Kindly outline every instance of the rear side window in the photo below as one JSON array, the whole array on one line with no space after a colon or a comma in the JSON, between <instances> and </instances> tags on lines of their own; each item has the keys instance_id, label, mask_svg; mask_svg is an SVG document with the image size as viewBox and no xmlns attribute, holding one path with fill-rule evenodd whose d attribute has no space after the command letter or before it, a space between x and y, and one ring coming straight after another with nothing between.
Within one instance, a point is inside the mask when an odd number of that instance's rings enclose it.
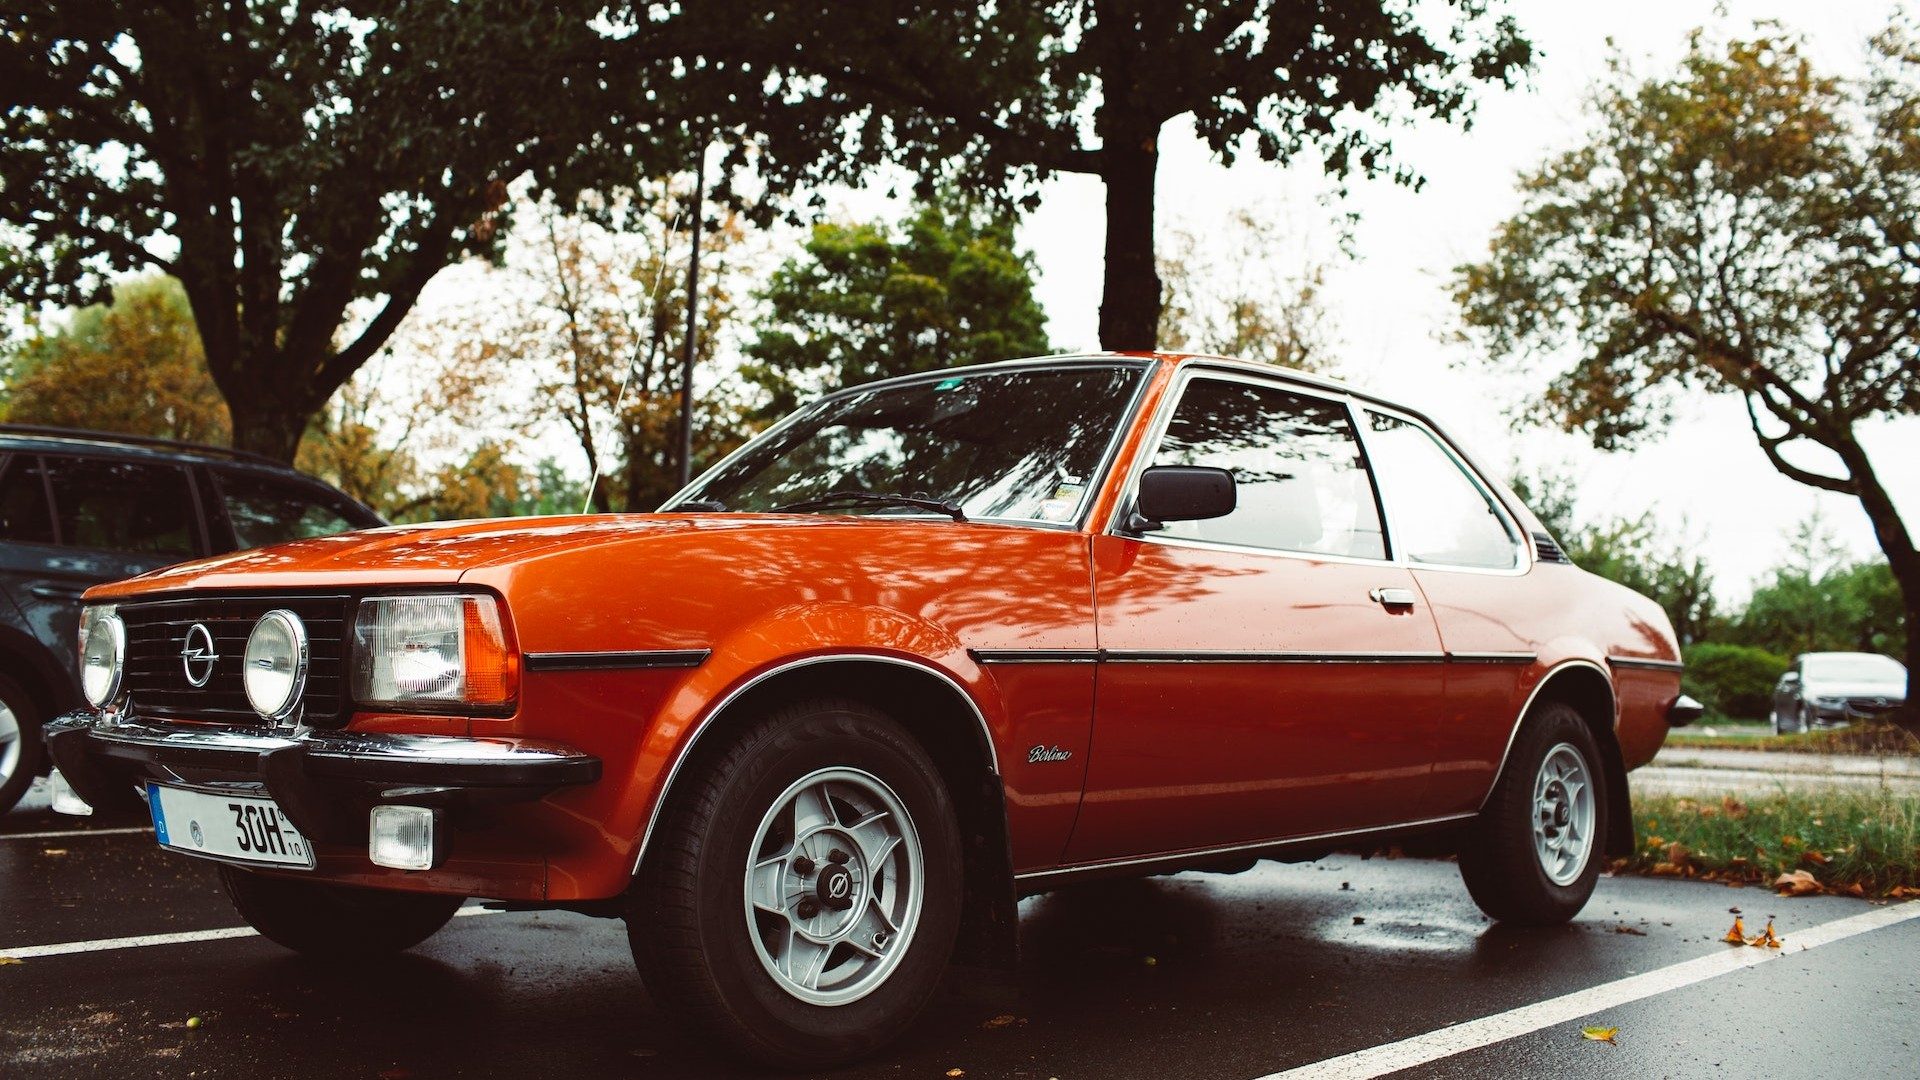
<instances>
[{"instance_id":1,"label":"rear side window","mask_svg":"<svg viewBox=\"0 0 1920 1080\"><path fill-rule=\"evenodd\" d=\"M1425 429L1395 417L1369 411L1367 415L1369 455L1392 526L1396 550L1411 563L1489 569L1514 568L1518 560L1516 538L1486 492L1466 471L1463 465Z\"/></svg>"},{"instance_id":2,"label":"rear side window","mask_svg":"<svg viewBox=\"0 0 1920 1080\"><path fill-rule=\"evenodd\" d=\"M1304 553L1371 559L1385 559L1382 529L1364 458L1345 405L1268 386L1198 378L1186 388L1152 464L1206 466L1227 469L1236 479L1237 508L1218 519L1170 523L1160 535Z\"/></svg>"},{"instance_id":3,"label":"rear side window","mask_svg":"<svg viewBox=\"0 0 1920 1080\"><path fill-rule=\"evenodd\" d=\"M192 556L197 550L194 500L185 471L179 467L115 460L50 457L42 458L51 488L60 540L63 545L110 551L176 557Z\"/></svg>"},{"instance_id":4,"label":"rear side window","mask_svg":"<svg viewBox=\"0 0 1920 1080\"><path fill-rule=\"evenodd\" d=\"M0 540L46 544L55 543L51 513L48 507L42 471L37 457L23 456L12 459L0 480Z\"/></svg>"},{"instance_id":5,"label":"rear side window","mask_svg":"<svg viewBox=\"0 0 1920 1080\"><path fill-rule=\"evenodd\" d=\"M345 516L344 507L321 499L300 487L242 473L223 473L217 478L225 506L240 549L256 548L292 540L341 533L363 526Z\"/></svg>"}]
</instances>

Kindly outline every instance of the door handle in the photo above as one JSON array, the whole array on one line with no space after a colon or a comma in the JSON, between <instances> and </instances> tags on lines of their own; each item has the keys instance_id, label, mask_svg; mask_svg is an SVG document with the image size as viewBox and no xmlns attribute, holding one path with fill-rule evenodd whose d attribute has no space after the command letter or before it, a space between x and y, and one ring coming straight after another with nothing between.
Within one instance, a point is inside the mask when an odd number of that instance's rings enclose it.
<instances>
[{"instance_id":1,"label":"door handle","mask_svg":"<svg viewBox=\"0 0 1920 1080\"><path fill-rule=\"evenodd\" d=\"M1369 591L1369 598L1387 608L1411 608L1415 606L1417 597L1413 590L1393 587L1377 587Z\"/></svg>"}]
</instances>

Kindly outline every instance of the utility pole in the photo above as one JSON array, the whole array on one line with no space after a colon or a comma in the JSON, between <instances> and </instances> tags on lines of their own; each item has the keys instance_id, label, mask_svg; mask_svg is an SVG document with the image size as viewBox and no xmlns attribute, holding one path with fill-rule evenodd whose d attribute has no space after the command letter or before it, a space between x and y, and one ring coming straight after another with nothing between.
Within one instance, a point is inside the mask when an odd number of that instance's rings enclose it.
<instances>
[{"instance_id":1,"label":"utility pole","mask_svg":"<svg viewBox=\"0 0 1920 1080\"><path fill-rule=\"evenodd\" d=\"M704 214L704 188L706 147L703 143L698 154L691 231L691 246L686 281L687 311L682 353L681 374L679 479L682 489L690 482L692 471L692 434L693 412L692 381L696 348L699 266Z\"/></svg>"}]
</instances>

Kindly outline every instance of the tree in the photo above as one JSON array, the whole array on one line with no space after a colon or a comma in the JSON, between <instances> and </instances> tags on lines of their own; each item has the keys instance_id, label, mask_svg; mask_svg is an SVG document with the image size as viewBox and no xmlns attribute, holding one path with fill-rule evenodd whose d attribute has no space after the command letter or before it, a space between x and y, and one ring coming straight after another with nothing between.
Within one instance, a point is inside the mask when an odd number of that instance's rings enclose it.
<instances>
[{"instance_id":1,"label":"tree","mask_svg":"<svg viewBox=\"0 0 1920 1080\"><path fill-rule=\"evenodd\" d=\"M903 223L820 224L814 227L803 254L787 260L770 278L759 298L764 304L742 374L770 396L761 416L778 418L818 393L899 374L1048 353L1044 312L1034 298L1031 256L1015 250L1012 221L978 209L944 202L920 204Z\"/></svg>"},{"instance_id":2,"label":"tree","mask_svg":"<svg viewBox=\"0 0 1920 1080\"><path fill-rule=\"evenodd\" d=\"M1817 512L1797 526L1788 557L1757 585L1748 603L1728 629L1728 640L1759 646L1787 656L1810 651L1858 651L1903 654L1908 628L1903 623L1899 590L1887 564L1880 560L1856 561L1849 558Z\"/></svg>"},{"instance_id":3,"label":"tree","mask_svg":"<svg viewBox=\"0 0 1920 1080\"><path fill-rule=\"evenodd\" d=\"M466 253L493 254L505 222L507 184L523 174L567 198L584 185L629 181L691 160L687 131L713 126L689 102L741 100L731 72L668 66L644 28L623 42L617 62L592 17L602 5L564 0L265 2L150 4L112 0L38 0L0 12L0 192L0 221L21 233L20 247L0 257L0 292L26 304L92 300L111 270L158 268L181 280L197 321L208 368L230 407L235 445L290 461L312 415L381 347L438 269Z\"/></svg>"},{"instance_id":4,"label":"tree","mask_svg":"<svg viewBox=\"0 0 1920 1080\"><path fill-rule=\"evenodd\" d=\"M1575 483L1571 476L1544 470L1531 475L1516 474L1511 482L1514 490L1554 536L1575 565L1649 596L1664 608L1682 645L1703 640L1719 625L1711 575L1704 558L1689 550L1692 546L1683 540L1662 535L1651 511L1632 518L1613 517L1589 521L1577 516L1574 497Z\"/></svg>"},{"instance_id":5,"label":"tree","mask_svg":"<svg viewBox=\"0 0 1920 1080\"><path fill-rule=\"evenodd\" d=\"M691 222L666 199L647 201L625 191L594 199L594 215L568 215L550 200L522 208L498 265L481 270L463 309L449 311L405 336L409 350L454 371L510 373L520 385L499 413L512 429L533 436L557 424L579 445L596 480L589 502L595 510L651 510L678 488L680 357L687 303L683 273ZM747 238L742 221L729 214L705 234L695 375L714 368L730 333L744 289L735 257ZM696 390L694 434L696 468L729 452L754 430L737 387L724 380Z\"/></svg>"},{"instance_id":6,"label":"tree","mask_svg":"<svg viewBox=\"0 0 1920 1080\"><path fill-rule=\"evenodd\" d=\"M1231 213L1227 228L1201 232L1191 228L1175 229L1159 260L1159 275L1165 290L1156 337L1160 348L1241 358L1308 371L1327 371L1332 365L1333 336L1330 316L1321 297L1328 266L1311 258L1302 258L1294 267L1282 268L1277 263L1284 253L1300 246L1274 217L1243 208Z\"/></svg>"},{"instance_id":7,"label":"tree","mask_svg":"<svg viewBox=\"0 0 1920 1080\"><path fill-rule=\"evenodd\" d=\"M1217 158L1228 163L1245 150L1274 162L1317 148L1330 171L1418 182L1413 171L1393 162L1386 120L1398 117L1464 118L1479 83L1510 84L1531 62L1531 48L1509 19L1490 16L1491 0L1455 0L1439 10L1388 0L1306 4L1275 0L1030 0L994 4L921 2L894 4L767 5L739 0L708 0L682 8L675 41L690 54L743 65L761 74L783 105L779 126L843 131L851 162L896 161L920 172L928 188L937 175L977 193L1004 193L1009 176L1032 180L1063 172L1097 175L1106 185L1105 265L1099 339L1111 350L1153 349L1162 299L1155 258L1154 210L1159 138L1169 122L1188 117Z\"/></svg>"},{"instance_id":8,"label":"tree","mask_svg":"<svg viewBox=\"0 0 1920 1080\"><path fill-rule=\"evenodd\" d=\"M229 425L226 407L207 372L194 320L180 285L174 279L155 275L116 282L111 304L90 306L47 319L5 360L6 422L84 428L128 434L215 443L227 442Z\"/></svg>"},{"instance_id":9,"label":"tree","mask_svg":"<svg viewBox=\"0 0 1920 1080\"><path fill-rule=\"evenodd\" d=\"M1716 46L1697 31L1677 74L1637 82L1620 63L1596 93L1591 137L1522 178L1523 209L1496 231L1487 260L1458 268L1454 286L1467 329L1497 364L1548 354L1571 357L1543 396L1538 415L1612 449L1663 430L1683 393L1698 391L1741 396L1760 447L1777 470L1796 481L1858 498L1902 592L1909 627L1920 614L1920 552L1857 436L1863 423L1920 411L1920 142L1920 48L1909 25L1897 21L1874 40L1874 68L1862 79L1841 79L1816 73L1796 38L1763 23L1752 38ZM1920 670L1920 635L1907 636L1906 665ZM1905 723L1920 728L1920 695L1911 694ZM1788 455L1789 448L1824 455L1823 465Z\"/></svg>"}]
</instances>

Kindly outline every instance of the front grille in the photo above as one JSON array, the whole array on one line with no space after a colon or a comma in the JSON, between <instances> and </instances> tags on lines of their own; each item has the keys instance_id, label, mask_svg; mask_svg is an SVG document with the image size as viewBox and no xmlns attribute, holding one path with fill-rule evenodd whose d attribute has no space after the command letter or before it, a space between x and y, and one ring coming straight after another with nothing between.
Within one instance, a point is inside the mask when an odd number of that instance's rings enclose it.
<instances>
[{"instance_id":1,"label":"front grille","mask_svg":"<svg viewBox=\"0 0 1920 1080\"><path fill-rule=\"evenodd\" d=\"M117 609L127 631L127 656L123 683L135 715L236 724L265 724L249 704L242 681L242 665L246 643L256 621L269 610L286 609L298 615L309 638L309 667L303 699L304 722L318 727L337 726L345 721L349 596L218 597L127 603ZM194 687L188 680L183 659L189 629L197 623L207 627L218 658L204 687Z\"/></svg>"}]
</instances>

